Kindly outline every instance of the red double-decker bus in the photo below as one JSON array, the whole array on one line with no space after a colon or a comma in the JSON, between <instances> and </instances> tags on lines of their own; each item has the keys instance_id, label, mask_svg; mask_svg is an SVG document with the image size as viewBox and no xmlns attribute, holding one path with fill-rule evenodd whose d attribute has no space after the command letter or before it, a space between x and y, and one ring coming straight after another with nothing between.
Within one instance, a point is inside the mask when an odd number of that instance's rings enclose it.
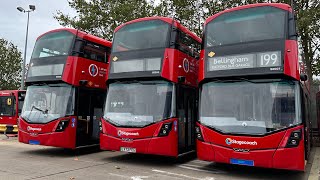
<instances>
[{"instance_id":1,"label":"red double-decker bus","mask_svg":"<svg viewBox=\"0 0 320 180\"><path fill-rule=\"evenodd\" d=\"M181 154L194 150L195 146L195 142L194 129L196 117L197 79L199 54L201 46L201 39L199 38L175 20L163 17L149 17L135 20L126 23L120 26L115 29L108 76L108 89L105 106L104 115L101 121L102 129L100 140L100 145L101 149L137 153L161 155L176 157Z\"/></svg>"},{"instance_id":2,"label":"red double-decker bus","mask_svg":"<svg viewBox=\"0 0 320 180\"><path fill-rule=\"evenodd\" d=\"M28 144L36 144L74 149L85 146L94 145L99 145L99 120L103 112L103 105L105 97L106 86L105 82L108 66L108 58L111 48L111 42L102 39L74 29L64 28L50 31L40 36L37 40L32 55L26 80L27 90L25 101L19 123L19 141Z\"/></svg>"},{"instance_id":3,"label":"red double-decker bus","mask_svg":"<svg viewBox=\"0 0 320 180\"><path fill-rule=\"evenodd\" d=\"M310 152L310 135L309 92L305 83L306 75L299 72L297 37L294 13L291 7L286 4L264 3L247 5L225 10L206 19L203 43L199 68L199 83L200 91L199 118L196 126L197 142L197 154L199 159L209 161L242 165L305 171L305 164Z\"/></svg>"},{"instance_id":4,"label":"red double-decker bus","mask_svg":"<svg viewBox=\"0 0 320 180\"><path fill-rule=\"evenodd\" d=\"M22 108L26 92L22 90L4 90L0 91L0 132L7 133L16 133L18 132L17 123L18 118L22 110Z\"/></svg>"}]
</instances>

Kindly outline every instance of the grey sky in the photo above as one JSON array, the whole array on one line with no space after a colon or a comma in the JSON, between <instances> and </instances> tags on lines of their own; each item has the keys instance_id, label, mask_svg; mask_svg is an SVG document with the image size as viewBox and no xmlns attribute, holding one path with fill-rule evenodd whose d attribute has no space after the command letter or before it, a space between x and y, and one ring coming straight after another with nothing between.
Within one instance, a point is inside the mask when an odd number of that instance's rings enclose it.
<instances>
[{"instance_id":1,"label":"grey sky","mask_svg":"<svg viewBox=\"0 0 320 180\"><path fill-rule=\"evenodd\" d=\"M29 62L32 52L35 41L38 36L50 30L55 29L61 27L57 21L53 18L53 14L58 10L71 15L75 15L75 13L69 6L67 0L1 0L2 3L0 7L0 37L12 42L17 46L22 53L24 53L24 47L26 31L27 13L18 12L17 7L20 6L25 9L29 9L29 4L36 5L36 10L30 13L29 32L28 40L27 59L27 63Z\"/></svg>"}]
</instances>

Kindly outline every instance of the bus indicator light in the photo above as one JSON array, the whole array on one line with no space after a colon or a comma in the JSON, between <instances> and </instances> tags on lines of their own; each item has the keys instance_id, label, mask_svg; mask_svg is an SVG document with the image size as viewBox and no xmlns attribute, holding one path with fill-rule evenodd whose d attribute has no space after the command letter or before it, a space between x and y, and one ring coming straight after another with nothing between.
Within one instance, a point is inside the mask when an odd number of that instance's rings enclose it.
<instances>
[{"instance_id":1,"label":"bus indicator light","mask_svg":"<svg viewBox=\"0 0 320 180\"><path fill-rule=\"evenodd\" d=\"M204 141L203 138L200 127L198 126L196 126L195 129L196 136L198 140L203 141Z\"/></svg>"},{"instance_id":2,"label":"bus indicator light","mask_svg":"<svg viewBox=\"0 0 320 180\"><path fill-rule=\"evenodd\" d=\"M300 129L295 131L294 131L291 133L289 138L288 139L286 147L288 148L293 147L295 147L299 146L299 143L302 138L301 137L302 132L301 132L302 130Z\"/></svg>"}]
</instances>

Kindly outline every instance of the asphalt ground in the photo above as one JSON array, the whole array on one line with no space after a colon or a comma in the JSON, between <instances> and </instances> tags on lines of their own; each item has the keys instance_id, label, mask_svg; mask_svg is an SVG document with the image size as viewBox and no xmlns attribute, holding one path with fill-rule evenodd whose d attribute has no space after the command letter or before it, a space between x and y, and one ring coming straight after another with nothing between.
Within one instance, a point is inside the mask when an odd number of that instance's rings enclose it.
<instances>
[{"instance_id":1,"label":"asphalt ground","mask_svg":"<svg viewBox=\"0 0 320 180\"><path fill-rule=\"evenodd\" d=\"M307 172L303 172L269 169L253 167L240 166L214 163L197 160L195 154L191 154L177 159L151 155L131 154L107 151L100 151L97 149L82 149L75 151L67 150L59 148L23 144L18 142L16 137L12 137L8 138L4 135L0 135L0 180L4 179L21 180L42 179L81 180L95 179L108 180L145 180L165 180L169 179L178 180L218 180L233 179L237 180L246 179L268 179L305 180L309 179L316 180L320 180L319 176L320 162L320 148L313 148L310 160L307 164Z\"/></svg>"}]
</instances>

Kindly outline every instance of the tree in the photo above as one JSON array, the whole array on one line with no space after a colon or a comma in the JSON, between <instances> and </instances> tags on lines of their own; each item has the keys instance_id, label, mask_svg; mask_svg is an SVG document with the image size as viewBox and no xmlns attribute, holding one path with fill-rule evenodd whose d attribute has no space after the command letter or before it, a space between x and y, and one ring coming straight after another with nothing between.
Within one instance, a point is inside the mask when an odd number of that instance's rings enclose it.
<instances>
[{"instance_id":1,"label":"tree","mask_svg":"<svg viewBox=\"0 0 320 180\"><path fill-rule=\"evenodd\" d=\"M18 89L19 85L20 85L21 75L21 66L22 58L21 54L22 54L13 43L6 41L8 40L2 39L0 37L0 85L0 89L4 90L11 89Z\"/></svg>"},{"instance_id":2,"label":"tree","mask_svg":"<svg viewBox=\"0 0 320 180\"><path fill-rule=\"evenodd\" d=\"M279 2L291 4L291 0L228 0L230 1L216 0L158 0L156 4L154 0L129 0L125 1L109 0L70 0L69 5L79 13L76 17L71 17L59 11L55 16L61 25L77 28L109 40L111 39L113 30L118 26L123 23L137 18L149 16L165 16L174 17L179 20L181 23L199 36L202 34L204 21L210 16L223 10L234 7L247 4L267 2ZM320 1L316 0L295 0L295 9L298 19L298 29L300 37L299 39L303 60L307 67L307 73L310 79L314 75L320 75Z\"/></svg>"},{"instance_id":3,"label":"tree","mask_svg":"<svg viewBox=\"0 0 320 180\"><path fill-rule=\"evenodd\" d=\"M111 40L113 31L115 28L125 22L133 20L138 18L151 16L153 13L153 3L145 0L128 0L124 1L112 0L71 0L69 3L70 7L76 10L78 14L74 17L67 15L60 11L53 17L58 20L61 25L76 28L97 36L107 39Z\"/></svg>"}]
</instances>

